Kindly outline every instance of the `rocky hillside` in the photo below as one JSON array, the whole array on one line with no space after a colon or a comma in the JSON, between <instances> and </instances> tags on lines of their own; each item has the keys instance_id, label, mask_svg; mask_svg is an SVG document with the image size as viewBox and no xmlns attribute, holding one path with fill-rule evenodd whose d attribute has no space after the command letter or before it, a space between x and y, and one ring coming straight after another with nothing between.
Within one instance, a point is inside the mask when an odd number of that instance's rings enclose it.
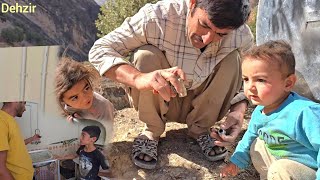
<instances>
[{"instance_id":1,"label":"rocky hillside","mask_svg":"<svg viewBox=\"0 0 320 180\"><path fill-rule=\"evenodd\" d=\"M97 31L94 22L97 18L100 6L93 0L53 0L1 0L2 3L25 5L31 4L36 6L35 13L0 13L0 29L1 33L0 42L0 47L15 46L22 46L55 45L61 45L62 48L61 53L63 53L67 48L66 53L76 59L81 61L87 59L87 55L92 45L96 39L96 35ZM9 32L4 34L3 31ZM7 36L9 36L9 42Z\"/></svg>"}]
</instances>

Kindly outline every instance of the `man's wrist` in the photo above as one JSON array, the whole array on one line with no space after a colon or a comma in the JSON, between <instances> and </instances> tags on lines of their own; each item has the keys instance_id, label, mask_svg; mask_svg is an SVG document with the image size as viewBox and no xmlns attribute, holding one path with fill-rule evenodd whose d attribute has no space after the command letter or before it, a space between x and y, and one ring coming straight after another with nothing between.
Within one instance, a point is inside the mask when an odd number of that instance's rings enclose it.
<instances>
[{"instance_id":1,"label":"man's wrist","mask_svg":"<svg viewBox=\"0 0 320 180\"><path fill-rule=\"evenodd\" d=\"M104 76L110 79L115 81L126 85L130 87L133 87L138 89L137 82L136 82L139 77L140 77L142 73L133 66L129 64L117 64L104 73Z\"/></svg>"},{"instance_id":2,"label":"man's wrist","mask_svg":"<svg viewBox=\"0 0 320 180\"><path fill-rule=\"evenodd\" d=\"M230 112L234 112L234 111L242 113L244 115L248 106L248 102L245 98L244 100L238 102L234 104L230 107Z\"/></svg>"},{"instance_id":3,"label":"man's wrist","mask_svg":"<svg viewBox=\"0 0 320 180\"><path fill-rule=\"evenodd\" d=\"M239 93L234 96L234 97L230 102L231 105L234 105L244 100L247 100L245 101L249 102L244 93L245 92L239 92Z\"/></svg>"},{"instance_id":4,"label":"man's wrist","mask_svg":"<svg viewBox=\"0 0 320 180\"><path fill-rule=\"evenodd\" d=\"M132 81L134 82L132 83L133 85L131 86L137 89L140 89L141 88L140 85L140 81L141 77L143 74L144 73L138 72L134 74L132 78L133 80Z\"/></svg>"}]
</instances>

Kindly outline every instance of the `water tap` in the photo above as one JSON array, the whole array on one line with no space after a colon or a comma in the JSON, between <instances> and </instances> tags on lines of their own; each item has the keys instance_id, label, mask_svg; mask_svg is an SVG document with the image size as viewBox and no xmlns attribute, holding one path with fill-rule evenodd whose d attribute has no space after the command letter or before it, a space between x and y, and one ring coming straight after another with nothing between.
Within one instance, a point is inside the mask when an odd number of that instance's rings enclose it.
<instances>
[{"instance_id":1,"label":"water tap","mask_svg":"<svg viewBox=\"0 0 320 180\"><path fill-rule=\"evenodd\" d=\"M38 129L35 129L35 135L36 135L40 136L38 137L41 138L40 133L40 129L36 128ZM36 144L37 145L41 143L41 140L37 140L33 142L32 143L32 144Z\"/></svg>"}]
</instances>

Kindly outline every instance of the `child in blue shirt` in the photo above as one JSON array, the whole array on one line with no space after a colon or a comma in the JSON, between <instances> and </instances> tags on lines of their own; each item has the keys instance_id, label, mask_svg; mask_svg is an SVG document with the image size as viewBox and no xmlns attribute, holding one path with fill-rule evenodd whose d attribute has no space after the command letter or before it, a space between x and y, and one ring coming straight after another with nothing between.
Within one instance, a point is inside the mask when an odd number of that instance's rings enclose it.
<instances>
[{"instance_id":1,"label":"child in blue shirt","mask_svg":"<svg viewBox=\"0 0 320 180\"><path fill-rule=\"evenodd\" d=\"M248 167L251 161L260 174L260 179L320 179L320 170L319 172L320 160L319 150L320 142L320 105L291 91L296 81L295 70L295 59L290 46L286 43L282 41L271 41L259 46L254 47L245 54L242 63L242 69L244 84L244 91L246 96L254 105L258 105L253 112L247 131L237 146L235 151L230 159L231 163L222 168L220 176L235 176L240 170Z\"/></svg>"}]
</instances>

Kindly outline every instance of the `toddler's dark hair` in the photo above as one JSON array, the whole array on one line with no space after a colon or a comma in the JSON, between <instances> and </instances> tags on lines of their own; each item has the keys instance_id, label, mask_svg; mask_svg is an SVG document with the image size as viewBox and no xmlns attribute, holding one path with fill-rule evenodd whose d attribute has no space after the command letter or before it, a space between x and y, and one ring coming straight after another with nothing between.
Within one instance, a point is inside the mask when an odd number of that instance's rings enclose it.
<instances>
[{"instance_id":1,"label":"toddler's dark hair","mask_svg":"<svg viewBox=\"0 0 320 180\"><path fill-rule=\"evenodd\" d=\"M292 74L295 74L295 58L291 47L290 44L283 40L276 40L274 41L272 40L258 46L253 47L243 54L243 59L248 59L252 58L253 59L267 61L272 62L276 62L281 70L283 71L283 77L287 77Z\"/></svg>"}]
</instances>

